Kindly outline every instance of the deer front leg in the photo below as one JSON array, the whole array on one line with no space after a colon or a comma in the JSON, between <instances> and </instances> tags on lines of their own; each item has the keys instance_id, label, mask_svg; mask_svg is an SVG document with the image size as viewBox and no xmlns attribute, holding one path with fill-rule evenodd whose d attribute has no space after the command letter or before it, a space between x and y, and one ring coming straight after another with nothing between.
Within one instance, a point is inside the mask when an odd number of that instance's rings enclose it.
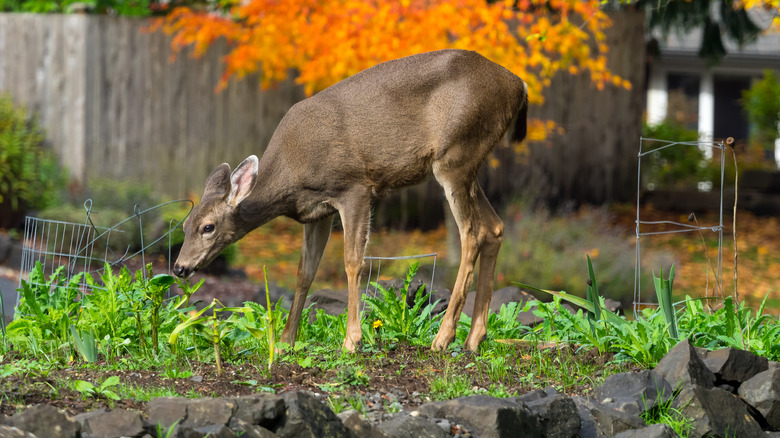
<instances>
[{"instance_id":1,"label":"deer front leg","mask_svg":"<svg viewBox=\"0 0 780 438\"><path fill-rule=\"evenodd\" d=\"M315 276L331 232L333 216L331 216L316 222L304 224L303 245L297 273L296 289L289 315L281 336L281 341L293 346L297 336L300 320L308 292Z\"/></svg>"},{"instance_id":2,"label":"deer front leg","mask_svg":"<svg viewBox=\"0 0 780 438\"><path fill-rule=\"evenodd\" d=\"M355 352L361 341L362 337L359 308L360 300L360 286L362 266L369 233L370 209L370 191L352 197L347 205L338 207L344 231L344 259L348 285L347 325L343 349L349 352Z\"/></svg>"}]
</instances>

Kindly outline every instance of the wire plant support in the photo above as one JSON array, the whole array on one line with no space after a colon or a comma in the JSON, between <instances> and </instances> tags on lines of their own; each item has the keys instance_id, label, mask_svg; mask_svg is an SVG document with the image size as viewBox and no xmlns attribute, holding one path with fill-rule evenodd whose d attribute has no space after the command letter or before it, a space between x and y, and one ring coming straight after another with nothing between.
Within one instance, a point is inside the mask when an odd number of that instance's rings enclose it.
<instances>
[{"instance_id":1,"label":"wire plant support","mask_svg":"<svg viewBox=\"0 0 780 438\"><path fill-rule=\"evenodd\" d=\"M642 288L642 259L643 253L641 243L643 238L649 238L653 236L695 232L699 233L712 232L717 234L717 247L716 264L713 268L715 280L712 297L709 296L709 286L706 290L708 297L716 300L721 305L723 301L722 281L723 275L723 234L724 230L723 207L726 144L722 141L674 141L640 137L637 178L635 278L634 285L633 310L635 318L644 306L658 306L653 293L652 298L643 295ZM715 157L719 152L720 162L719 187L710 187L708 191L719 192L719 198L717 208L717 224L686 223L672 220L643 220L641 211L643 187L643 163L656 158L661 153L672 148L685 148L696 147L703 151L707 157ZM693 213L690 217L696 219ZM697 188L702 191L702 187Z\"/></svg>"},{"instance_id":2,"label":"wire plant support","mask_svg":"<svg viewBox=\"0 0 780 438\"><path fill-rule=\"evenodd\" d=\"M22 281L31 282L29 275L38 262L42 265L44 275L50 276L63 267L60 280L68 283L76 275L82 272L99 275L105 270L106 263L113 268L120 268L127 265L130 260L140 258L142 266L146 266L146 252L159 244L167 244L168 256L167 261L169 275L171 271L171 237L174 231L180 227L193 207L193 202L189 200L178 200L162 203L147 209L141 209L138 205L134 206L132 215L110 227L98 227L92 221L93 203L90 198L83 203L86 215L84 223L79 223L33 217L29 216L25 218L19 286ZM156 237L145 239L144 217L149 219L150 213L174 204L189 204L189 210L183 219L171 220L167 225L167 231ZM88 283L85 275L77 286L85 291L99 287L94 282ZM128 231L134 228L133 220L137 223L138 236L122 236ZM147 276L146 271L142 269L143 275ZM20 295L17 291L17 304ZM136 237L141 242L133 241Z\"/></svg>"}]
</instances>

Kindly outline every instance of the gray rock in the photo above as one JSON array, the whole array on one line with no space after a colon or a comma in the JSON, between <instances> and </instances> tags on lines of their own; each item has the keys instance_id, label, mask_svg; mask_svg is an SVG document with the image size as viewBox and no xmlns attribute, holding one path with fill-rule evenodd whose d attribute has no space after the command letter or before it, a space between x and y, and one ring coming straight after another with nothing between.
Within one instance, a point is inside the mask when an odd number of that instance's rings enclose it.
<instances>
[{"instance_id":1,"label":"gray rock","mask_svg":"<svg viewBox=\"0 0 780 438\"><path fill-rule=\"evenodd\" d=\"M561 394L554 394L525 404L530 411L536 414L538 423L543 436L549 438L565 438L577 436L581 426L581 420L579 416L577 407L573 400L569 397Z\"/></svg>"},{"instance_id":2,"label":"gray rock","mask_svg":"<svg viewBox=\"0 0 780 438\"><path fill-rule=\"evenodd\" d=\"M780 368L773 368L757 374L742 384L738 390L738 394L747 402L759 411L770 425L775 429L780 429Z\"/></svg>"},{"instance_id":3,"label":"gray rock","mask_svg":"<svg viewBox=\"0 0 780 438\"><path fill-rule=\"evenodd\" d=\"M438 402L428 403L417 408L421 414L429 418L446 418L466 425L468 429L475 432L479 437L486 438L515 436L517 430L523 430L524 436L531 437L537 436L542 437L544 429L540 425L536 414L529 409L524 403L505 399L500 399L481 395L477 395Z\"/></svg>"},{"instance_id":4,"label":"gray rock","mask_svg":"<svg viewBox=\"0 0 780 438\"><path fill-rule=\"evenodd\" d=\"M159 427L163 430L167 431L174 423L181 424L187 416L187 406L189 399L170 397L158 397L150 400L146 407L147 417L147 423L155 428Z\"/></svg>"},{"instance_id":5,"label":"gray rock","mask_svg":"<svg viewBox=\"0 0 780 438\"><path fill-rule=\"evenodd\" d=\"M285 415L282 425L274 431L279 437L301 438L316 437L326 438L335 437L355 437L350 429L345 426L332 410L314 397L302 391L284 393L282 397L285 403Z\"/></svg>"},{"instance_id":6,"label":"gray rock","mask_svg":"<svg viewBox=\"0 0 780 438\"><path fill-rule=\"evenodd\" d=\"M717 388L711 389L696 385L684 387L672 403L672 407L678 410L684 416L694 421L694 431L689 435L693 438L723 436L752 437L763 436L762 428L756 420L751 416L749 406L733 394Z\"/></svg>"},{"instance_id":7,"label":"gray rock","mask_svg":"<svg viewBox=\"0 0 780 438\"><path fill-rule=\"evenodd\" d=\"M388 435L373 426L369 422L362 418L356 410L351 409L337 415L347 428L348 427L357 437L374 438L388 438Z\"/></svg>"},{"instance_id":8,"label":"gray rock","mask_svg":"<svg viewBox=\"0 0 780 438\"><path fill-rule=\"evenodd\" d=\"M612 438L677 438L679 435L669 426L665 424L655 424L639 429L627 431L617 434Z\"/></svg>"},{"instance_id":9,"label":"gray rock","mask_svg":"<svg viewBox=\"0 0 780 438\"><path fill-rule=\"evenodd\" d=\"M140 413L123 409L116 409L109 411L102 409L74 416L74 420L78 422L81 426L82 436L95 437L120 437L127 436L131 437L141 435L144 431L144 425Z\"/></svg>"},{"instance_id":10,"label":"gray rock","mask_svg":"<svg viewBox=\"0 0 780 438\"><path fill-rule=\"evenodd\" d=\"M38 437L57 438L74 438L79 435L80 425L71 419L62 411L50 405L40 404L29 408L6 419L7 425L30 433Z\"/></svg>"},{"instance_id":11,"label":"gray rock","mask_svg":"<svg viewBox=\"0 0 780 438\"><path fill-rule=\"evenodd\" d=\"M714 387L715 376L704 363L688 340L685 340L680 342L668 352L666 356L659 362L654 371L660 375L674 388L693 384L708 388Z\"/></svg>"},{"instance_id":12,"label":"gray rock","mask_svg":"<svg viewBox=\"0 0 780 438\"><path fill-rule=\"evenodd\" d=\"M229 425L234 431L240 430L233 426L234 421L241 421L253 425L257 425L269 430L274 430L279 427L285 412L285 403L282 397L272 394L256 394L252 395L234 398L237 408Z\"/></svg>"},{"instance_id":13,"label":"gray rock","mask_svg":"<svg viewBox=\"0 0 780 438\"><path fill-rule=\"evenodd\" d=\"M233 414L237 408L237 402L233 399L207 398L189 400L187 404L187 415L181 425L182 428L187 428L196 429L209 426L220 425L227 426Z\"/></svg>"},{"instance_id":14,"label":"gray rock","mask_svg":"<svg viewBox=\"0 0 780 438\"><path fill-rule=\"evenodd\" d=\"M768 359L754 354L748 351L734 348L725 348L707 352L702 359L707 368L714 373L718 381L743 383L755 375L768 369Z\"/></svg>"},{"instance_id":15,"label":"gray rock","mask_svg":"<svg viewBox=\"0 0 780 438\"><path fill-rule=\"evenodd\" d=\"M646 426L645 422L639 417L613 408L600 403L594 400L583 397L576 396L571 398L577 406L579 415L582 420L582 424L580 435L583 438L609 437L622 432L636 429L640 429Z\"/></svg>"},{"instance_id":16,"label":"gray rock","mask_svg":"<svg viewBox=\"0 0 780 438\"><path fill-rule=\"evenodd\" d=\"M637 373L619 373L608 377L603 384L596 388L594 392L597 401L609 407L635 416L664 402L671 398L673 394L673 389L667 381L653 370L645 370Z\"/></svg>"},{"instance_id":17,"label":"gray rock","mask_svg":"<svg viewBox=\"0 0 780 438\"><path fill-rule=\"evenodd\" d=\"M3 425L0 425L0 438L37 438L36 436L30 433L15 427Z\"/></svg>"},{"instance_id":18,"label":"gray rock","mask_svg":"<svg viewBox=\"0 0 780 438\"><path fill-rule=\"evenodd\" d=\"M327 314L334 315L339 315L345 312L347 301L347 291L335 291L328 289L324 289L310 293L307 298L305 303L304 308L308 308L312 305L311 311L309 315L310 321L313 321L317 309L323 309Z\"/></svg>"},{"instance_id":19,"label":"gray rock","mask_svg":"<svg viewBox=\"0 0 780 438\"><path fill-rule=\"evenodd\" d=\"M233 418L231 421L229 429L242 438L274 438L278 436L273 432L261 426L247 423L239 419Z\"/></svg>"},{"instance_id":20,"label":"gray rock","mask_svg":"<svg viewBox=\"0 0 780 438\"><path fill-rule=\"evenodd\" d=\"M199 438L201 437L206 438L236 438L237 434L232 431L226 426L221 424L219 425L214 425L206 426L192 429L191 435L193 433L201 434ZM243 434L240 436L244 436Z\"/></svg>"},{"instance_id":21,"label":"gray rock","mask_svg":"<svg viewBox=\"0 0 780 438\"><path fill-rule=\"evenodd\" d=\"M446 438L451 435L443 431L440 427L433 423L422 418L405 414L401 414L385 422L378 425L377 428L380 432L391 438L407 438L411 437L420 438Z\"/></svg>"}]
</instances>

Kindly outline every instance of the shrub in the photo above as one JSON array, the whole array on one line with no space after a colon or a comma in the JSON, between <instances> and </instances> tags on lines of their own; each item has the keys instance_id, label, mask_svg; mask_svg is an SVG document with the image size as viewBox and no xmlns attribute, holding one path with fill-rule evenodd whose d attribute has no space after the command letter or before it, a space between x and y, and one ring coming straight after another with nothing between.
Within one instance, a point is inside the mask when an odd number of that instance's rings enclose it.
<instances>
[{"instance_id":1,"label":"shrub","mask_svg":"<svg viewBox=\"0 0 780 438\"><path fill-rule=\"evenodd\" d=\"M27 209L42 209L56 202L59 188L65 185L67 179L64 171L60 169L53 154L43 147L44 135L34 118L28 119L26 110L22 107L15 105L9 94L0 94L0 204L6 210L18 213L20 218ZM19 224L0 224L0 226L14 226Z\"/></svg>"},{"instance_id":2,"label":"shrub","mask_svg":"<svg viewBox=\"0 0 780 438\"><path fill-rule=\"evenodd\" d=\"M754 83L751 88L742 92L742 101L743 109L749 120L752 128L751 137L751 143L756 145L769 152L768 157L774 160L774 141L779 136L778 127L780 120L780 81L775 73L767 68L762 79Z\"/></svg>"}]
</instances>

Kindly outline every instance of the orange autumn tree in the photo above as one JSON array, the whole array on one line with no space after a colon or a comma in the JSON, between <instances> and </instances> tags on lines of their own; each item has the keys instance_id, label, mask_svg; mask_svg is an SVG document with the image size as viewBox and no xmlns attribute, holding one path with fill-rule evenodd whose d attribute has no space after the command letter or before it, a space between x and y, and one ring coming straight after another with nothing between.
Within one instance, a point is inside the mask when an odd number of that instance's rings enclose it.
<instances>
[{"instance_id":1,"label":"orange autumn tree","mask_svg":"<svg viewBox=\"0 0 780 438\"><path fill-rule=\"evenodd\" d=\"M528 83L531 104L543 104L542 92L556 72L587 73L599 90L608 84L629 88L628 82L612 74L607 67L604 29L612 24L597 0L528 0L493 2L481 0L228 0L216 13L182 6L175 8L155 26L174 36L172 43L174 53L191 46L193 56L199 57L218 39L223 38L231 48L224 60L226 66L218 88L223 88L231 78L240 78L252 73L260 73L263 88L286 79L291 69L298 72L295 80L310 95L377 63L426 51L448 48L473 50L504 66ZM555 124L532 119L529 123L529 140L540 140Z\"/></svg>"}]
</instances>

